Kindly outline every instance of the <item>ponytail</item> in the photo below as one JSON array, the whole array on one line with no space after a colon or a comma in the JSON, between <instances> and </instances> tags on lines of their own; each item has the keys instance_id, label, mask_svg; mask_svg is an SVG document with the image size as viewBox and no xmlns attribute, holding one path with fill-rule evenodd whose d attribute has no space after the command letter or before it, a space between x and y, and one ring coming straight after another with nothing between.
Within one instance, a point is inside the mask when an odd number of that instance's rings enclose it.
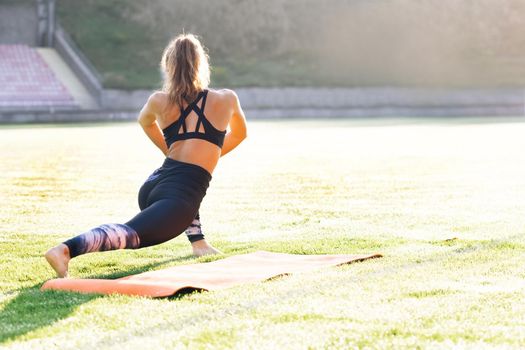
<instances>
[{"instance_id":1,"label":"ponytail","mask_svg":"<svg viewBox=\"0 0 525 350\"><path fill-rule=\"evenodd\" d=\"M188 103L194 100L197 96L199 92L208 87L210 80L210 72L207 54L197 37L191 34L181 34L172 40L165 49L163 55L161 62L161 67L165 74L163 91L167 93L170 106L176 105L182 107L184 102Z\"/></svg>"}]
</instances>

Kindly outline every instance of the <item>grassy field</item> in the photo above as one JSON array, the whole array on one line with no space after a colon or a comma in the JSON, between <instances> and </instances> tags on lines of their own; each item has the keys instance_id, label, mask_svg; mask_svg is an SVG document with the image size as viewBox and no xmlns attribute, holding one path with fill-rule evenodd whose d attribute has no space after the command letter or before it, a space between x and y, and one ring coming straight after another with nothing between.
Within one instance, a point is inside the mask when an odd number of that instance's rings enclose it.
<instances>
[{"instance_id":1,"label":"grassy field","mask_svg":"<svg viewBox=\"0 0 525 350\"><path fill-rule=\"evenodd\" d=\"M156 349L160 348L317 349L378 348L522 348L525 343L525 273L523 267L525 241L525 122L509 119L392 120L272 121L250 122L249 138L235 151L225 157L218 166L200 213L208 240L229 255L262 250L302 254L383 252L383 258L335 268L329 268L214 292L193 293L160 300L121 296L106 296L40 291L39 286L54 275L42 256L48 247L101 223L125 221L137 212L136 193L142 182L163 159L135 124L22 126L0 127L0 322L0 348L15 349ZM85 255L71 261L71 276L112 278L153 269L213 260L221 257L194 259L187 239L182 236L162 245L136 251L120 251Z\"/></svg>"}]
</instances>

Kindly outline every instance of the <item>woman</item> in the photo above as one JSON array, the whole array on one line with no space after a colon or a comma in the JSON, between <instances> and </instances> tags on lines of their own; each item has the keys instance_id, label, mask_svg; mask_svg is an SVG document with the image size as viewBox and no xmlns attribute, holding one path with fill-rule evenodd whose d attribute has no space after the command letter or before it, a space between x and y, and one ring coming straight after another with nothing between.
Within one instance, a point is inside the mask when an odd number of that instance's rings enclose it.
<instances>
[{"instance_id":1,"label":"woman","mask_svg":"<svg viewBox=\"0 0 525 350\"><path fill-rule=\"evenodd\" d=\"M207 90L210 74L207 55L198 39L193 34L182 34L173 39L165 49L160 65L165 75L164 88L151 95L141 111L138 120L146 134L151 140L166 156L163 165L153 172L139 190L139 204L141 212L125 224L105 224L79 235L49 250L45 256L59 277L67 277L69 260L84 253L122 249L136 249L163 243L177 236L186 229L190 231L198 216L199 208L219 159L240 144L247 137L245 117L236 94L230 90Z\"/></svg>"}]
</instances>

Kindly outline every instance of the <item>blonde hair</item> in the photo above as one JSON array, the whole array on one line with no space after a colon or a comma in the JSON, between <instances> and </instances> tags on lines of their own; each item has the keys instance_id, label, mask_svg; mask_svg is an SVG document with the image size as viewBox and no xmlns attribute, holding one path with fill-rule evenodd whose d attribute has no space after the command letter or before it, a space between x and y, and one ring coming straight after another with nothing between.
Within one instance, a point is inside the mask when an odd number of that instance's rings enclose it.
<instances>
[{"instance_id":1,"label":"blonde hair","mask_svg":"<svg viewBox=\"0 0 525 350\"><path fill-rule=\"evenodd\" d=\"M181 34L172 39L165 49L160 64L164 74L164 82L162 90L168 94L169 105L177 105L182 107L184 102L188 103L194 100L197 96L199 92L208 87L210 80L210 72L208 56L198 38L192 34Z\"/></svg>"}]
</instances>

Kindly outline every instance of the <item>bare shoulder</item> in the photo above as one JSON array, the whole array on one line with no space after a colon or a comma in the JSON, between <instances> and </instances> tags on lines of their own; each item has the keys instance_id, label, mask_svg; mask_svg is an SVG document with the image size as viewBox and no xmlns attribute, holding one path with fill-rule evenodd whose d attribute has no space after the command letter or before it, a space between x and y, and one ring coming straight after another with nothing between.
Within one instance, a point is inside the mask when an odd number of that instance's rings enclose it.
<instances>
[{"instance_id":1,"label":"bare shoulder","mask_svg":"<svg viewBox=\"0 0 525 350\"><path fill-rule=\"evenodd\" d=\"M210 90L211 93L216 96L216 98L224 103L231 105L235 105L238 100L238 96L233 90L229 89L221 89L219 90Z\"/></svg>"},{"instance_id":2,"label":"bare shoulder","mask_svg":"<svg viewBox=\"0 0 525 350\"><path fill-rule=\"evenodd\" d=\"M149 109L153 111L159 111L163 110L166 105L168 100L168 94L162 91L154 91L149 97L147 102L148 106Z\"/></svg>"}]
</instances>

